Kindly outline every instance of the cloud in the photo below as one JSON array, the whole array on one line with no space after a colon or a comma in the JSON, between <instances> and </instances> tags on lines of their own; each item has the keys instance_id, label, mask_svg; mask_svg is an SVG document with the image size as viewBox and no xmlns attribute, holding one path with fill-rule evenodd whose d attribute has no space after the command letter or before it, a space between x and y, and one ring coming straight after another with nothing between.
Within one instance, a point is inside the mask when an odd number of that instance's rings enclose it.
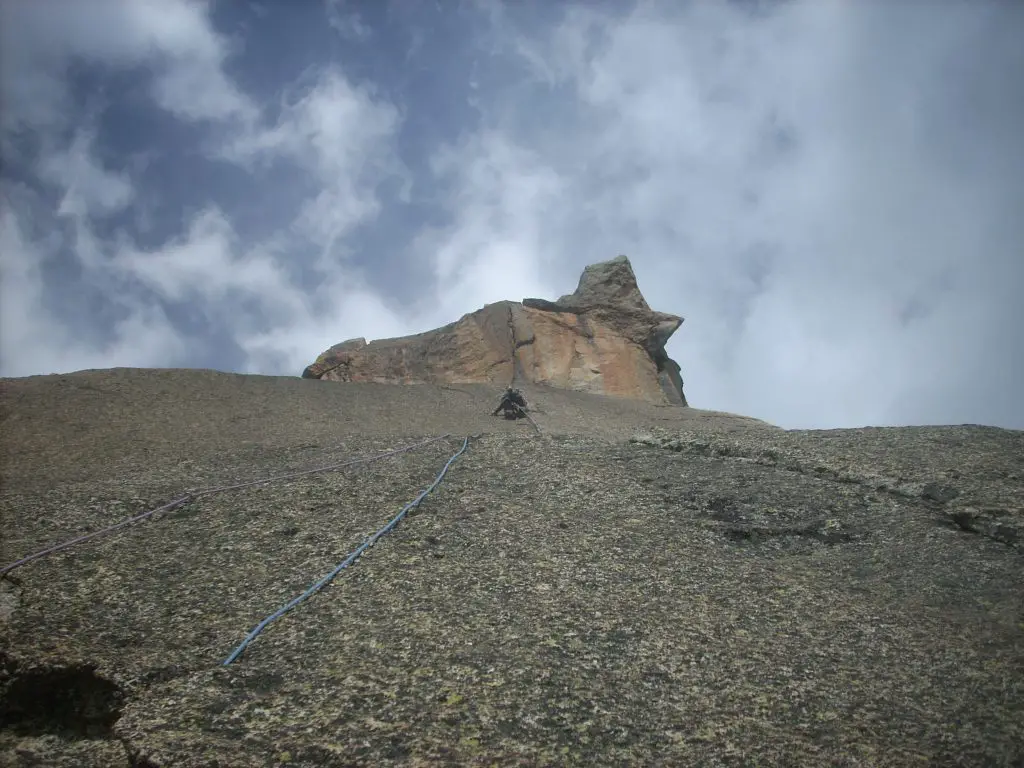
<instances>
[{"instance_id":1,"label":"cloud","mask_svg":"<svg viewBox=\"0 0 1024 768\"><path fill-rule=\"evenodd\" d=\"M447 312L458 314L478 308L480 304L549 292L555 284L544 277L548 266L556 261L558 254L546 240L542 227L544 209L555 205L563 188L563 180L529 151L496 134L481 134L455 146L445 147L433 156L432 170L435 176L452 184L447 200L452 219L448 227L422 232L414 251L418 257L431 260L439 285L441 304Z\"/></svg>"},{"instance_id":2,"label":"cloud","mask_svg":"<svg viewBox=\"0 0 1024 768\"><path fill-rule=\"evenodd\" d=\"M325 0L325 9L329 25L342 39L352 42L361 42L369 39L372 34L371 29L364 24L359 14L350 8L350 3L346 3L345 0Z\"/></svg>"},{"instance_id":3,"label":"cloud","mask_svg":"<svg viewBox=\"0 0 1024 768\"><path fill-rule=\"evenodd\" d=\"M397 336L408 331L408 326L394 318L381 300L363 287L357 274L336 266L326 281L312 291L306 291L288 276L283 257L289 241L245 247L222 212L212 209L199 212L182 236L155 251L145 252L127 248L121 250L111 262L122 280L140 282L163 300L189 307L192 312L202 312L209 322L229 327L234 341L246 355L243 372L301 371L309 361L309 349L324 349L338 342L339 329L356 328L368 317L380 331L392 329Z\"/></svg>"},{"instance_id":4,"label":"cloud","mask_svg":"<svg viewBox=\"0 0 1024 768\"><path fill-rule=\"evenodd\" d=\"M314 179L298 191L302 199L294 221L281 224L285 232L317 244L325 258L320 267L331 270L332 243L380 210L371 188L382 177L402 170L389 156L386 144L396 130L399 115L391 105L375 102L367 89L354 87L335 67L309 73L287 89L276 119L267 120L223 69L233 46L213 30L205 2L130 3L109 1L82 6L78 3L4 5L4 66L5 141L27 125L36 129L45 139L36 149L35 180L55 194L53 215L67 222L77 257L95 282L109 286L134 281L172 304L200 297L203 302L223 301L227 292L290 311L268 313L286 323L302 308L283 266L287 247L257 248L236 233L224 211L208 207L193 215L187 229L154 249L139 248L123 233L117 242L96 235L96 219L117 213L133 203L136 193L129 168L113 169L97 156L97 118L105 104L89 104L88 128L75 130L67 144L63 139L65 117L75 113L70 85L64 76L68 63L79 61L123 69L141 66L153 69L150 88L154 103L180 121L231 120L235 123L226 140L202 141L206 147L220 147L214 155L240 163L257 174L268 165L283 159ZM47 84L45 88L20 88L26 82ZM106 158L124 166L128 158L110 158ZM14 240L20 248L27 248L19 234Z\"/></svg>"},{"instance_id":5,"label":"cloud","mask_svg":"<svg viewBox=\"0 0 1024 768\"><path fill-rule=\"evenodd\" d=\"M993 2L943 5L820 2L754 3L515 4L489 0L363 16L336 0L289 13L183 0L78 2L3 4L0 143L4 152L2 240L2 374L65 370L81 363L211 365L250 372L296 374L324 348L353 336L378 338L428 330L496 300L558 296L571 290L585 264L627 253L650 305L687 318L668 346L682 366L690 403L798 426L974 421L1024 427L1024 360L1021 243L1024 239L1024 107L1014 89L1024 73L1024 7ZM414 48L418 67L400 66Z\"/></svg>"},{"instance_id":6,"label":"cloud","mask_svg":"<svg viewBox=\"0 0 1024 768\"><path fill-rule=\"evenodd\" d=\"M79 61L119 68L144 68L151 72L152 95L161 107L186 120L252 119L257 109L231 81L222 68L233 47L226 38L214 32L207 18L208 3L195 0L95 0L86 4L72 0L52 0L46 3L13 2L2 5L0 92L5 107L3 121L6 127L61 124L70 111L72 95L66 77L68 65Z\"/></svg>"},{"instance_id":7,"label":"cloud","mask_svg":"<svg viewBox=\"0 0 1024 768\"><path fill-rule=\"evenodd\" d=\"M78 131L68 147L43 156L39 168L39 178L60 188L62 192L57 214L78 217L112 214L124 209L132 202L134 192L132 183L126 174L112 172L101 166L92 151L94 135L91 131Z\"/></svg>"},{"instance_id":8,"label":"cloud","mask_svg":"<svg viewBox=\"0 0 1024 768\"><path fill-rule=\"evenodd\" d=\"M107 340L101 344L89 344L86 333L60 321L48 313L44 267L51 257L56 238L48 237L33 240L25 230L25 223L31 221L23 202L16 199L18 190L7 188L3 197L3 210L0 214L0 328L0 368L5 376L24 376L86 369L125 366L140 367L184 365L188 358L188 352L181 337L158 306L147 305L132 296L122 296L116 300L122 312Z\"/></svg>"},{"instance_id":9,"label":"cloud","mask_svg":"<svg viewBox=\"0 0 1024 768\"><path fill-rule=\"evenodd\" d=\"M387 177L401 175L404 171L391 146L399 125L398 111L387 102L375 100L368 89L353 86L338 69L327 68L285 95L277 121L269 126L261 126L239 135L224 150L224 157L250 167L282 158L292 161L319 182L319 189L304 204L295 225L301 233L327 250L350 230L376 214L381 206L372 189Z\"/></svg>"},{"instance_id":10,"label":"cloud","mask_svg":"<svg viewBox=\"0 0 1024 768\"><path fill-rule=\"evenodd\" d=\"M311 350L329 346L356 321L352 308L367 309L376 326L406 332L409 325L390 321L386 303L362 288L358 270L344 267L340 240L380 210L373 188L383 179L404 173L388 147L399 125L397 109L348 81L335 66L309 69L285 88L279 104L258 108L223 69L231 46L213 30L207 3L107 3L84 12L77 4L67 4L59 19L38 7L4 6L9 39L19 41L7 52L14 66L3 84L15 107L3 125L3 140L10 146L28 125L41 140L12 145L29 183L5 179L2 186L11 202L2 221L4 293L3 375L109 364L162 365L187 363L186 349L205 352L208 360L240 358L215 344L227 342L242 355L236 366L248 371L301 370ZM154 68L149 89L153 105L174 120L186 123L227 121L228 131L209 131L185 149L189 164L196 163L195 148L210 161L227 160L257 180L283 164L290 171L285 189L270 190L269 201L278 208L269 235L258 238L238 230L229 211L197 196L185 201L178 229L166 216L167 190L144 185L135 162L100 144L110 101L92 101L80 113L64 69L78 60L123 70L141 66ZM82 287L75 306L61 305L54 297L70 288L59 277L77 275ZM145 246L132 234L149 232L155 214L169 235ZM36 92L17 89L21 77L53 86ZM105 317L83 317L99 302ZM72 114L84 125L68 134ZM85 324L90 332L76 337L72 330Z\"/></svg>"},{"instance_id":11,"label":"cloud","mask_svg":"<svg viewBox=\"0 0 1024 768\"><path fill-rule=\"evenodd\" d=\"M551 32L516 25L504 6L492 5L492 47L527 74L480 106L491 137L531 150L535 167L547 167L563 181L557 201L537 207L526 224L550 238L577 266L622 251L631 255L651 304L689 318L668 348L683 362L691 402L720 405L789 425L890 422L911 410L920 421L954 420L995 414L963 394L978 389L975 367L984 360L997 378L1022 384L1022 343L999 332L1011 318L1022 328L1024 315L1000 286L1024 283L1019 250L1023 230L1006 206L1024 204L1020 175L1022 149L1007 126L1024 127L1020 103L1009 91L1008 71L1024 72L1019 51L1005 27L1022 14L957 6L928 13L873 4L786 3L754 17L742 5L643 3L626 15L575 5ZM464 197L486 196L489 184L465 172ZM1007 403L1002 420L1024 425L1024 408ZM983 48L988 61L964 75L962 62L975 61ZM975 147L988 141L988 159ZM1005 349L988 343L1003 335Z\"/></svg>"}]
</instances>

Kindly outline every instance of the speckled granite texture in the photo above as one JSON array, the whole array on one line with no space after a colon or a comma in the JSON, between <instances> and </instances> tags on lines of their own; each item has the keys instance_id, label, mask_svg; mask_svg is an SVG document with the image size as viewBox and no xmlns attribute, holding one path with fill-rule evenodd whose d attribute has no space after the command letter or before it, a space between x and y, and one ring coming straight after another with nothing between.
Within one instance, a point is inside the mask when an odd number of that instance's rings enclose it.
<instances>
[{"instance_id":1,"label":"speckled granite texture","mask_svg":"<svg viewBox=\"0 0 1024 768\"><path fill-rule=\"evenodd\" d=\"M51 543L122 520L196 488L320 466L450 432L451 438L381 462L198 499L176 511L19 568L0 582L0 766L92 766L649 765L1020 766L1024 757L1024 561L1020 527L1024 502L1024 434L976 426L788 432L739 416L535 388L526 391L537 426L490 417L500 392L480 386L395 386L234 375L205 371L117 369L0 381L3 455L0 560L6 564ZM221 662L255 624L324 575L429 484L468 434L470 447L424 504L327 588L266 629L233 666Z\"/></svg>"}]
</instances>

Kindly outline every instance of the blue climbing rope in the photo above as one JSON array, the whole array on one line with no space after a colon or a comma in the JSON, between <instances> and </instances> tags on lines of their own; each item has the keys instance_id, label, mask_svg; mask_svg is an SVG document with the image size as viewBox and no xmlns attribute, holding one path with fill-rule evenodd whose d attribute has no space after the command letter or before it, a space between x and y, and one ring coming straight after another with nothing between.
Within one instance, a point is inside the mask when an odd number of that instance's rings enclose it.
<instances>
[{"instance_id":1,"label":"blue climbing rope","mask_svg":"<svg viewBox=\"0 0 1024 768\"><path fill-rule=\"evenodd\" d=\"M423 500L441 481L454 461L467 450L469 437L466 437L460 449L450 458L434 481L411 502L404 507L389 523L379 530L328 574L315 583L303 593L264 619L252 630L238 647L223 661L223 666L227 666L236 660L250 643L270 624L313 595L333 580L340 572L351 564L367 549L375 544L378 539L393 529L410 510L418 506Z\"/></svg>"}]
</instances>

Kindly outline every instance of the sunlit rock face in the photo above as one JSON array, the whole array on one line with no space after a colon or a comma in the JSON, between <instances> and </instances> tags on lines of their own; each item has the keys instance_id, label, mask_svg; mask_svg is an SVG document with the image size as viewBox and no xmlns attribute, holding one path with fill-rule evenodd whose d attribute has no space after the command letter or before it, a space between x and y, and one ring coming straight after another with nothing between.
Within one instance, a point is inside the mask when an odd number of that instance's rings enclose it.
<instances>
[{"instance_id":1,"label":"sunlit rock face","mask_svg":"<svg viewBox=\"0 0 1024 768\"><path fill-rule=\"evenodd\" d=\"M426 383L491 383L497 386L537 384L664 404L686 405L679 366L666 355L665 343L683 321L681 317L651 310L639 289L628 257L620 257L586 267L574 292L555 301L526 298L522 302L504 301L490 304L446 326L417 335L367 342L361 337L332 346L303 371L303 377L339 381L405 384Z\"/></svg>"}]
</instances>

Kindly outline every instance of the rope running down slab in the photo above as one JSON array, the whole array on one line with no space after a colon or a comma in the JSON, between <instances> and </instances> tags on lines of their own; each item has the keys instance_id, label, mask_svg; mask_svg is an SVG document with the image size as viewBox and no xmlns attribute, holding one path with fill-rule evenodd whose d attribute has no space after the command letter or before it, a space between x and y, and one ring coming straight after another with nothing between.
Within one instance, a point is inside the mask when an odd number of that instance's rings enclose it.
<instances>
[{"instance_id":1,"label":"rope running down slab","mask_svg":"<svg viewBox=\"0 0 1024 768\"><path fill-rule=\"evenodd\" d=\"M163 511L171 511L199 498L217 493L296 478L317 473L331 471L358 464L368 463L402 453L414 450L450 437L448 433L428 440L364 458L348 460L340 463L248 482L191 491L176 499L161 506L104 528L52 546L0 568L0 578L14 570L40 558L69 548L75 545L133 524Z\"/></svg>"},{"instance_id":2,"label":"rope running down slab","mask_svg":"<svg viewBox=\"0 0 1024 768\"><path fill-rule=\"evenodd\" d=\"M340 572L351 564L381 537L392 530L410 510L418 506L423 500L441 481L454 461L465 452L470 438L466 437L461 448L450 458L434 481L411 502L404 507L390 522L370 537L357 549L325 576L315 583L310 588L263 620L252 630L238 647L223 661L223 666L227 666L236 660L251 642L270 624L313 595L333 580Z\"/></svg>"}]
</instances>

